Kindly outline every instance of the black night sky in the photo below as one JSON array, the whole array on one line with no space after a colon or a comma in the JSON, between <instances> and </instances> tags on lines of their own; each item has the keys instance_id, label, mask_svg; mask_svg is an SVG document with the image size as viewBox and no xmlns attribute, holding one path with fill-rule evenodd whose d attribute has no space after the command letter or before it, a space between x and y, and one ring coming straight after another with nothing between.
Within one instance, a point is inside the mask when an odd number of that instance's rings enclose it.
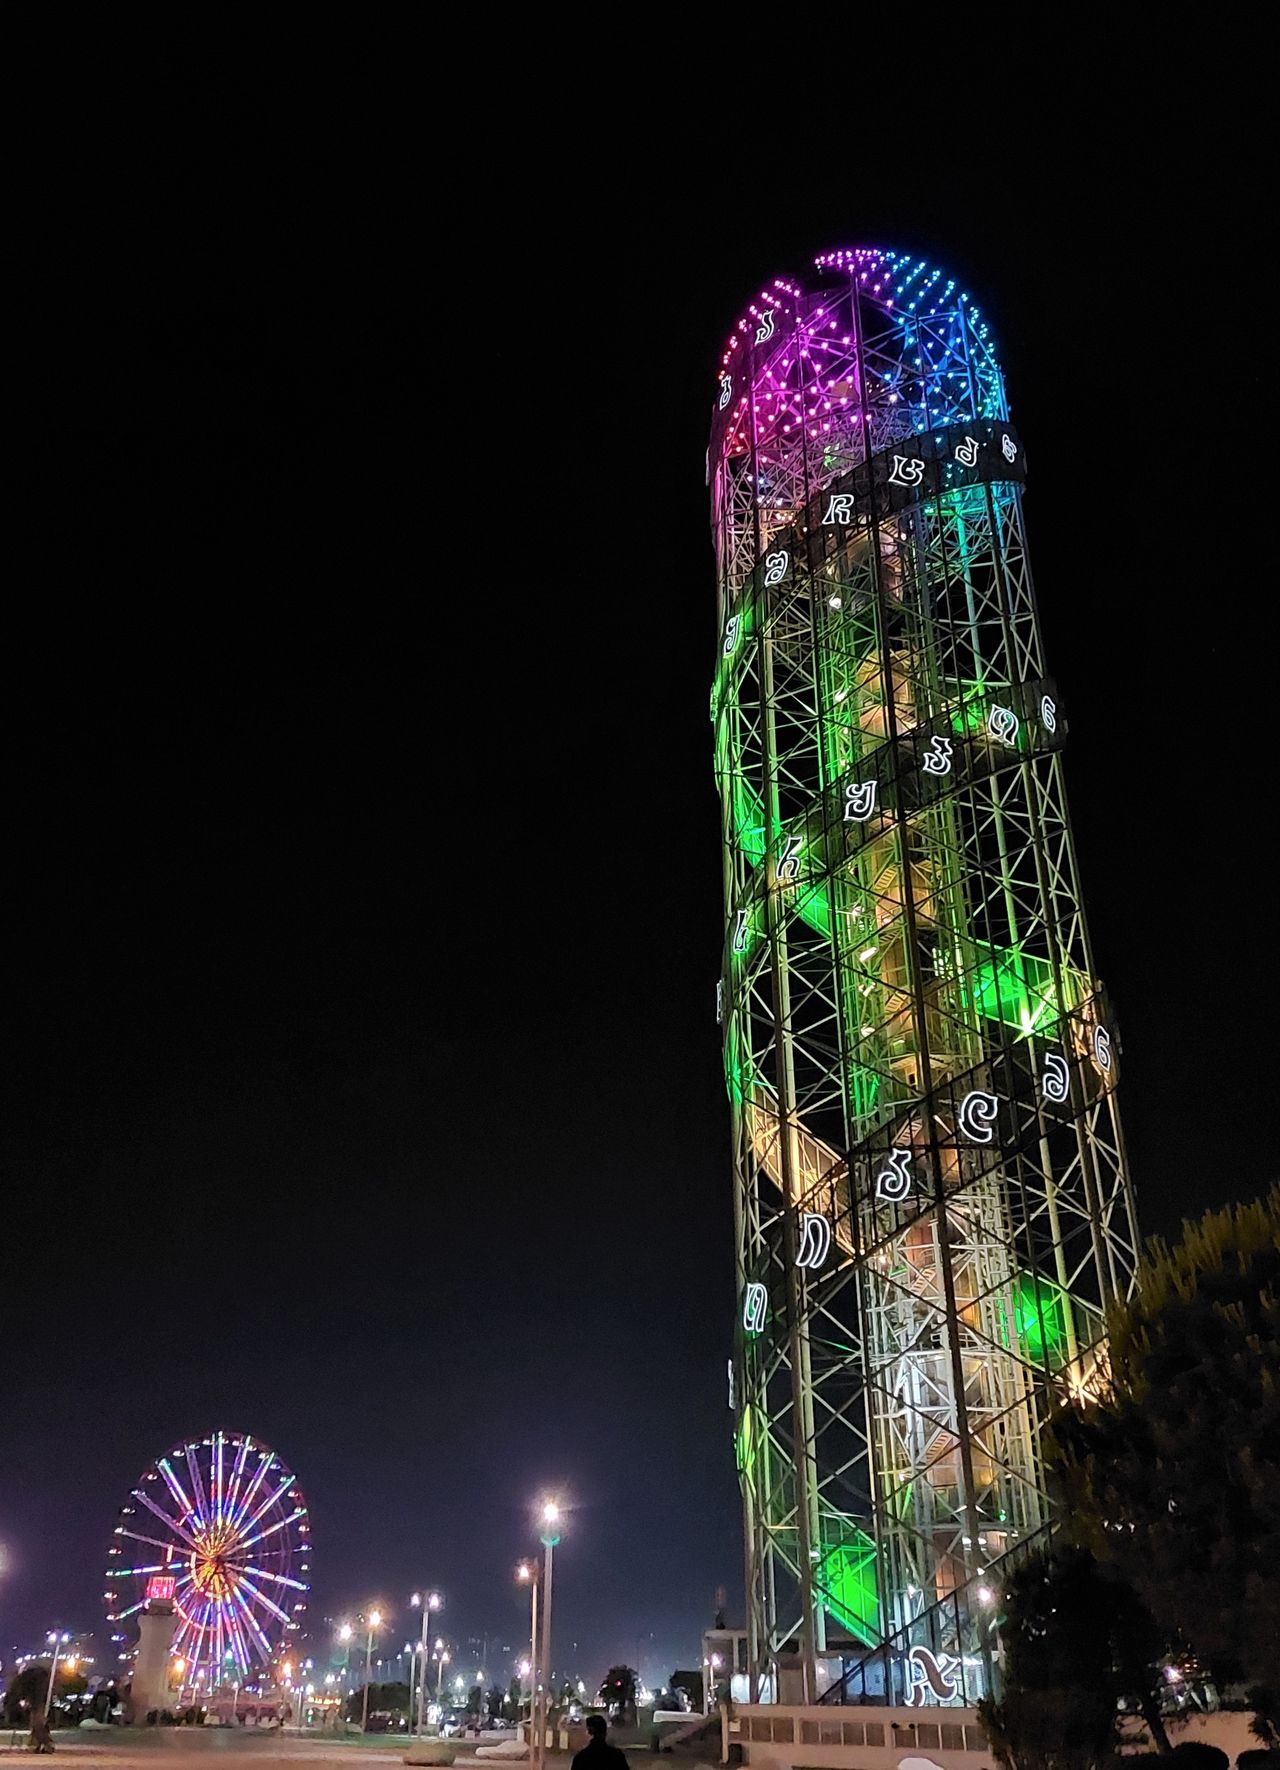
<instances>
[{"instance_id":1,"label":"black night sky","mask_svg":"<svg viewBox=\"0 0 1280 1770\"><path fill-rule=\"evenodd\" d=\"M583 98L577 119L505 75L448 126L382 93L390 45L347 68L360 116L318 84L289 129L185 64L167 68L167 99L203 148L164 147L139 116L101 131L53 111L32 173L13 346L36 402L12 489L23 535L6 621L5 1429L0 1460L0 1657L49 1627L100 1628L103 1555L129 1486L175 1440L222 1425L261 1436L298 1472L315 1519L314 1625L382 1598L408 1633L407 1594L424 1581L446 1593L448 1632L518 1644L526 1613L510 1570L534 1545L529 1504L551 1486L574 1506L557 1567L557 1667L589 1679L624 1657L653 1677L694 1662L720 1585L736 1604L742 1562L724 1377L733 1312L728 1122L713 1005L721 937L719 837L706 703L716 635L702 458L721 339L761 282L841 243L917 248L972 290L993 322L1030 466L1026 509L1049 658L1071 718L1067 773L1095 944L1124 1038L1126 1120L1145 1230L1261 1189L1274 1174L1274 695L1262 632L1274 633L1261 366L1274 303L1248 266L1258 214L1250 105L1176 89L1139 54L1069 78L1045 62L995 111L928 131L844 96L798 117L713 114L714 69L697 95L650 85Z\"/></svg>"}]
</instances>

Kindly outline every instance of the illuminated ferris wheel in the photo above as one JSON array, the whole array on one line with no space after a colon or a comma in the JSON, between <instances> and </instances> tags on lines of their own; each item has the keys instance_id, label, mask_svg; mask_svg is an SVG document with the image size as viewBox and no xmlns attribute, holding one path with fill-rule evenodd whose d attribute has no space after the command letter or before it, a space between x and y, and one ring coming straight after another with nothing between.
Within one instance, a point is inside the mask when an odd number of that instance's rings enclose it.
<instances>
[{"instance_id":1,"label":"illuminated ferris wheel","mask_svg":"<svg viewBox=\"0 0 1280 1770\"><path fill-rule=\"evenodd\" d=\"M289 1634L299 1628L309 1588L310 1532L307 1509L295 1476L270 1448L246 1435L217 1433L178 1444L145 1472L121 1511L108 1557L105 1593L109 1621L119 1625L148 1607L172 1601L178 1617L170 1650L185 1661L184 1682L210 1689L225 1681L243 1682L270 1664Z\"/></svg>"}]
</instances>

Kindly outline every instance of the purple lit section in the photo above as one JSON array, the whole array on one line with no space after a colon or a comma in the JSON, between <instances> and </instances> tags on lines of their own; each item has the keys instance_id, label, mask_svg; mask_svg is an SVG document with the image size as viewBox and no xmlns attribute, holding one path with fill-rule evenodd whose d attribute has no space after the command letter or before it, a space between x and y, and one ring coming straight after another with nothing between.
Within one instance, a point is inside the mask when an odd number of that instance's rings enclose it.
<instances>
[{"instance_id":1,"label":"purple lit section","mask_svg":"<svg viewBox=\"0 0 1280 1770\"><path fill-rule=\"evenodd\" d=\"M977 419L1008 419L1002 379L981 311L945 272L924 259L880 248L856 247L820 254L811 282L778 277L749 302L725 343L715 395L710 460L721 533L730 552L754 553L757 512L770 512L764 536L793 522L809 497L878 454L911 438Z\"/></svg>"}]
</instances>

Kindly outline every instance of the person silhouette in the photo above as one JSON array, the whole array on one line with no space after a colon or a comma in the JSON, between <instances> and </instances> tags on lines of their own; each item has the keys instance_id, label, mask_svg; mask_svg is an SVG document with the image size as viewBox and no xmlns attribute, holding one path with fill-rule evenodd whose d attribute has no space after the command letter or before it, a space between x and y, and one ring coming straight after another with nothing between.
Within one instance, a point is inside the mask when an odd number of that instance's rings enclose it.
<instances>
[{"instance_id":1,"label":"person silhouette","mask_svg":"<svg viewBox=\"0 0 1280 1770\"><path fill-rule=\"evenodd\" d=\"M607 1743L607 1722L604 1716L597 1714L587 1716L586 1725L589 1737L588 1742L573 1758L571 1770L630 1770L625 1752Z\"/></svg>"}]
</instances>

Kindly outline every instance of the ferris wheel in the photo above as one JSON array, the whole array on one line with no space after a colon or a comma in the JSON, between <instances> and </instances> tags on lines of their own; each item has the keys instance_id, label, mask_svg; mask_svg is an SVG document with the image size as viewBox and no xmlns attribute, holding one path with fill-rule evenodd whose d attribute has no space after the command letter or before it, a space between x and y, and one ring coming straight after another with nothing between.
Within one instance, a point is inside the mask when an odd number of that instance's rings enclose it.
<instances>
[{"instance_id":1,"label":"ferris wheel","mask_svg":"<svg viewBox=\"0 0 1280 1770\"><path fill-rule=\"evenodd\" d=\"M178 1617L170 1651L184 1660L183 1683L210 1690L225 1682L244 1683L270 1664L289 1634L299 1628L309 1588L310 1530L306 1505L294 1475L270 1448L246 1435L219 1432L179 1444L145 1471L121 1511L108 1556L105 1597L109 1622L120 1625L149 1605L172 1601Z\"/></svg>"}]
</instances>

